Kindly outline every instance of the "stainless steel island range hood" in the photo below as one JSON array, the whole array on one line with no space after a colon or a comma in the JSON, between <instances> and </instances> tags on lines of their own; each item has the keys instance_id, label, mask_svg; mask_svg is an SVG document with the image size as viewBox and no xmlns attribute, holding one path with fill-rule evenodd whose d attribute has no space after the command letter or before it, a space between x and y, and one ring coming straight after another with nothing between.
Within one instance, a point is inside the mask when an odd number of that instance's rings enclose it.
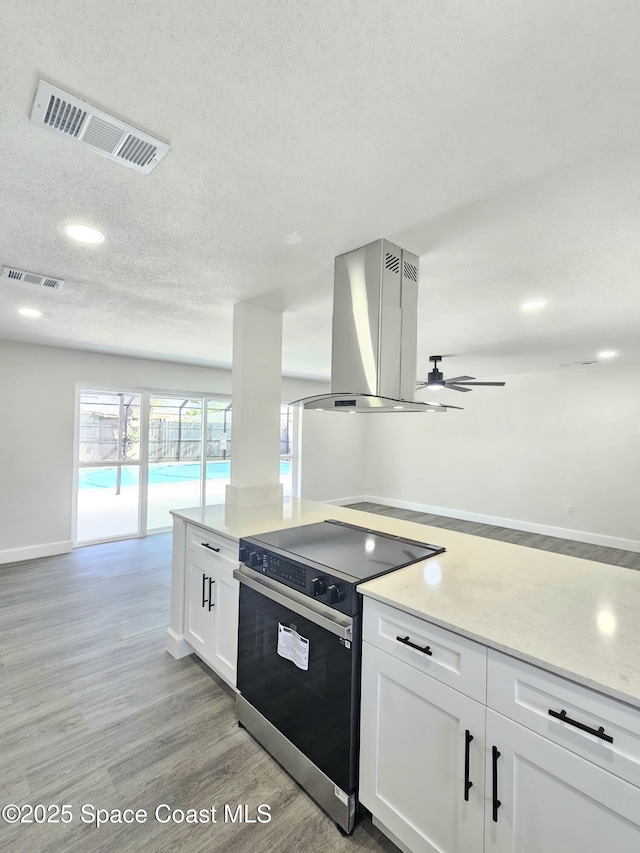
<instances>
[{"instance_id":1,"label":"stainless steel island range hood","mask_svg":"<svg viewBox=\"0 0 640 853\"><path fill-rule=\"evenodd\" d=\"M309 409L352 412L446 411L449 407L442 404L415 401L417 346L417 313L419 258L386 240L381 239L335 258L332 347L331 393L294 400L291 404Z\"/></svg>"}]
</instances>

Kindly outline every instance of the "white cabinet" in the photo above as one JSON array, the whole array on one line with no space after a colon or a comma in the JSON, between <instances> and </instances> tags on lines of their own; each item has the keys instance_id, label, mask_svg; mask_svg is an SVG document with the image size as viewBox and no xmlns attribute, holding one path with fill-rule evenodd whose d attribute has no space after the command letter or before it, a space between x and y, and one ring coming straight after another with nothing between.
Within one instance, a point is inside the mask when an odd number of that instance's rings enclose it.
<instances>
[{"instance_id":1,"label":"white cabinet","mask_svg":"<svg viewBox=\"0 0 640 853\"><path fill-rule=\"evenodd\" d=\"M403 849L417 853L588 853L630 853L640 849L640 712L627 704L493 650L484 647L383 604L365 599L360 776L361 800L377 822ZM486 677L486 707L480 700L476 668ZM472 786L464 801L466 766ZM468 732L473 736L467 758Z\"/></svg>"},{"instance_id":2,"label":"white cabinet","mask_svg":"<svg viewBox=\"0 0 640 853\"><path fill-rule=\"evenodd\" d=\"M185 638L200 656L207 657L212 640L214 619L211 611L215 605L215 565L212 560L187 550L185 563L187 592L185 599L186 606L185 613Z\"/></svg>"},{"instance_id":3,"label":"white cabinet","mask_svg":"<svg viewBox=\"0 0 640 853\"><path fill-rule=\"evenodd\" d=\"M236 683L238 636L239 584L233 577L232 571L225 567L221 567L214 573L215 587L215 600L210 662L213 668L230 684L235 687Z\"/></svg>"},{"instance_id":4,"label":"white cabinet","mask_svg":"<svg viewBox=\"0 0 640 853\"><path fill-rule=\"evenodd\" d=\"M604 770L563 747L488 709L486 734L487 752L486 783L487 801L485 852L492 853L624 853L640 850L640 789ZM499 805L494 817L493 803L494 781ZM499 752L494 765L493 750L494 745Z\"/></svg>"},{"instance_id":5,"label":"white cabinet","mask_svg":"<svg viewBox=\"0 0 640 853\"><path fill-rule=\"evenodd\" d=\"M182 588L182 612L172 614L172 623L176 623L176 629L170 630L168 648L176 658L194 652L220 676L232 686L236 685L239 584L232 574L237 565L237 543L219 535L190 524L179 527L176 521L174 529L173 601L179 600L179 592Z\"/></svg>"},{"instance_id":6,"label":"white cabinet","mask_svg":"<svg viewBox=\"0 0 640 853\"><path fill-rule=\"evenodd\" d=\"M478 643L379 602L366 599L363 617L363 637L370 643L453 688L486 705L487 684L486 671L487 648Z\"/></svg>"},{"instance_id":7,"label":"white cabinet","mask_svg":"<svg viewBox=\"0 0 640 853\"><path fill-rule=\"evenodd\" d=\"M620 701L527 663L490 649L488 659L487 705L507 717L636 786L640 787L640 711Z\"/></svg>"},{"instance_id":8,"label":"white cabinet","mask_svg":"<svg viewBox=\"0 0 640 853\"><path fill-rule=\"evenodd\" d=\"M362 720L361 737L360 800L395 839L412 851L447 853L481 853L484 821L484 746L485 706L365 641L363 645Z\"/></svg>"}]
</instances>

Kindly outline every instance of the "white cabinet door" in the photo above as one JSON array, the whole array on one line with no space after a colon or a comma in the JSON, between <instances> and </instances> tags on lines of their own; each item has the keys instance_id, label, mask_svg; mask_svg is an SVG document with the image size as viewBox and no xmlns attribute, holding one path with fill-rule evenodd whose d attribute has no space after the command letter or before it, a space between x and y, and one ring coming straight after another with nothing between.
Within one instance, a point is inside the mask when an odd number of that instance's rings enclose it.
<instances>
[{"instance_id":1,"label":"white cabinet door","mask_svg":"<svg viewBox=\"0 0 640 853\"><path fill-rule=\"evenodd\" d=\"M187 548L185 562L186 580L184 637L199 656L219 675L235 688L236 683L237 653L238 609L239 598L238 583L233 577L232 571L235 563L225 558L214 559Z\"/></svg>"},{"instance_id":2,"label":"white cabinet door","mask_svg":"<svg viewBox=\"0 0 640 853\"><path fill-rule=\"evenodd\" d=\"M485 853L624 853L640 850L640 789L493 711L487 710L486 796ZM497 799L501 803L494 817L493 786L497 776ZM493 747L497 748L499 756L494 759Z\"/></svg>"},{"instance_id":3,"label":"white cabinet door","mask_svg":"<svg viewBox=\"0 0 640 853\"><path fill-rule=\"evenodd\" d=\"M238 581L234 579L232 573L225 568L219 567L214 574L214 612L213 633L210 662L217 672L235 688L236 683L237 663L239 591Z\"/></svg>"},{"instance_id":4,"label":"white cabinet door","mask_svg":"<svg viewBox=\"0 0 640 853\"><path fill-rule=\"evenodd\" d=\"M415 853L482 853L484 818L484 749L485 707L475 701L364 641L363 645L361 754L360 765L360 800L372 813L402 844ZM470 786L465 800L465 760L467 752ZM473 739L468 743L467 731Z\"/></svg>"},{"instance_id":5,"label":"white cabinet door","mask_svg":"<svg viewBox=\"0 0 640 853\"><path fill-rule=\"evenodd\" d=\"M187 549L186 560L185 629L185 637L199 655L209 659L211 643L213 638L213 609L210 605L210 592L211 601L215 601L214 567L212 561Z\"/></svg>"}]
</instances>

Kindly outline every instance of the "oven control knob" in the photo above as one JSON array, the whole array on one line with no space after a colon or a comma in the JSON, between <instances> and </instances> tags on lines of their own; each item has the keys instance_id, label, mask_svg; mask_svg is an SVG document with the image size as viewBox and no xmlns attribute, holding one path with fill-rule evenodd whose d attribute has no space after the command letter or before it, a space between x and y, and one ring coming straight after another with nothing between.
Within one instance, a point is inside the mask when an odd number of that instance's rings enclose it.
<instances>
[{"instance_id":1,"label":"oven control knob","mask_svg":"<svg viewBox=\"0 0 640 853\"><path fill-rule=\"evenodd\" d=\"M247 561L249 553L249 549L245 546L241 546L239 550L239 562L245 563Z\"/></svg>"},{"instance_id":2,"label":"oven control knob","mask_svg":"<svg viewBox=\"0 0 640 853\"><path fill-rule=\"evenodd\" d=\"M328 587L327 592L327 600L329 604L335 604L343 601L345 597L344 591L342 587L336 584L333 584Z\"/></svg>"},{"instance_id":3,"label":"oven control knob","mask_svg":"<svg viewBox=\"0 0 640 853\"><path fill-rule=\"evenodd\" d=\"M317 577L311 580L311 589L313 596L319 596L324 594L327 589L327 585L325 579L320 577Z\"/></svg>"},{"instance_id":4,"label":"oven control knob","mask_svg":"<svg viewBox=\"0 0 640 853\"><path fill-rule=\"evenodd\" d=\"M248 563L250 567L255 567L262 564L262 555L258 552L250 552L249 555Z\"/></svg>"}]
</instances>

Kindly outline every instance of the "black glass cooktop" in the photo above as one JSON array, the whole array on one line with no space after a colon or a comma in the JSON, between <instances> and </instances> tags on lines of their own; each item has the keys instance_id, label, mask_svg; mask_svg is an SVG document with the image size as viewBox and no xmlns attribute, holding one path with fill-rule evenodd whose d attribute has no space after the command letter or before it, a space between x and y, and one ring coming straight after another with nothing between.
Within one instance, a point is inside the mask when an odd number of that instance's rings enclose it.
<instances>
[{"instance_id":1,"label":"black glass cooktop","mask_svg":"<svg viewBox=\"0 0 640 853\"><path fill-rule=\"evenodd\" d=\"M443 547L398 537L330 519L322 522L272 532L251 537L252 541L259 542L266 548L272 546L287 552L301 560L310 560L350 576L357 582L363 581L422 560L444 551Z\"/></svg>"}]
</instances>

